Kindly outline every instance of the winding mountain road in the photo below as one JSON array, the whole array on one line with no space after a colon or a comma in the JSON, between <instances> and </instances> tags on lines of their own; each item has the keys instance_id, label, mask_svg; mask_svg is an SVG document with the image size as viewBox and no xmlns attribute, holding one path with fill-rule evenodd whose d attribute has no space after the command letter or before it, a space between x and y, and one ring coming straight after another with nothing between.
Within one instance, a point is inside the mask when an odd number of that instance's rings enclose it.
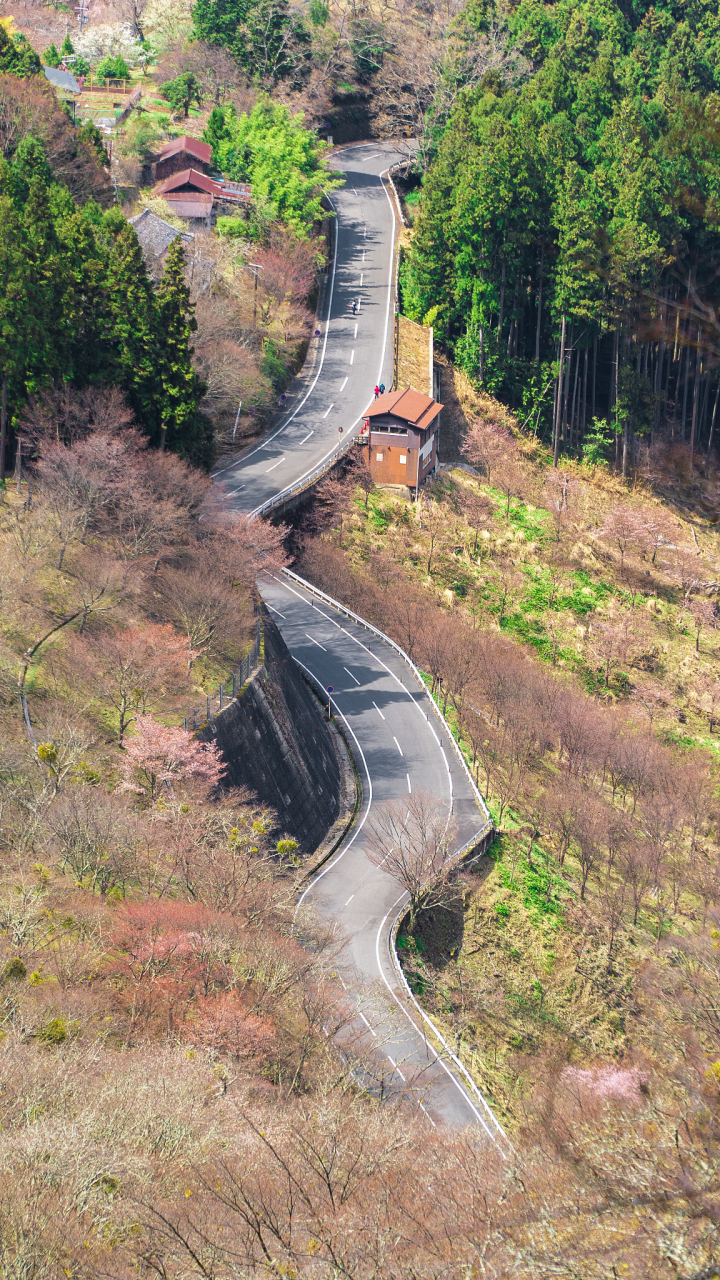
<instances>
[{"instance_id":1,"label":"winding mountain road","mask_svg":"<svg viewBox=\"0 0 720 1280\"><path fill-rule=\"evenodd\" d=\"M405 985L394 954L393 930L409 896L395 878L368 860L367 823L375 805L407 796L420 786L435 793L455 831L453 850L458 851L488 826L488 816L437 710L399 651L389 641L290 572L262 579L260 591L296 662L320 687L332 687L334 708L343 721L362 781L362 810L350 834L328 864L314 877L305 893L343 938L341 979L349 994L352 1017L338 1038L371 1089L402 1098L421 1108L431 1124L478 1125L504 1153L509 1148L505 1135L468 1073L439 1036ZM319 354L307 392L276 431L216 476L233 508L253 512L324 461L338 448L339 425L345 437L358 429L376 381L392 382L392 335L394 220L393 207L380 175L405 154L388 144L350 146L332 160L347 173L346 185L332 197L337 213L336 257L332 268ZM358 299L357 315L352 315L352 299Z\"/></svg>"},{"instance_id":2,"label":"winding mountain road","mask_svg":"<svg viewBox=\"0 0 720 1280\"><path fill-rule=\"evenodd\" d=\"M395 220L390 193L380 175L390 166L411 155L411 150L384 143L352 146L332 154L333 167L346 173L346 186L333 193L331 202L336 211L335 255L331 264L314 364L308 387L277 428L235 461L221 466L214 477L224 487L230 508L254 512L329 458L361 426L362 416L372 399L375 383L384 382L389 389L393 379L392 322L394 299L393 275Z\"/></svg>"}]
</instances>

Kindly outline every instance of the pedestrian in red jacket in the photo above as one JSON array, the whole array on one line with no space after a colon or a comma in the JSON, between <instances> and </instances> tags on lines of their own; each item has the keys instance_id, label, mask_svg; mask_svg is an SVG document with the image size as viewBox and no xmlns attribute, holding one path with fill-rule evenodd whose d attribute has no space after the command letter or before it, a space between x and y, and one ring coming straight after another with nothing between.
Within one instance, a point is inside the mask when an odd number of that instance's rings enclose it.
<instances>
[{"instance_id":1,"label":"pedestrian in red jacket","mask_svg":"<svg viewBox=\"0 0 720 1280\"><path fill-rule=\"evenodd\" d=\"M374 395L377 399L380 393L379 387L377 384L374 389Z\"/></svg>"}]
</instances>

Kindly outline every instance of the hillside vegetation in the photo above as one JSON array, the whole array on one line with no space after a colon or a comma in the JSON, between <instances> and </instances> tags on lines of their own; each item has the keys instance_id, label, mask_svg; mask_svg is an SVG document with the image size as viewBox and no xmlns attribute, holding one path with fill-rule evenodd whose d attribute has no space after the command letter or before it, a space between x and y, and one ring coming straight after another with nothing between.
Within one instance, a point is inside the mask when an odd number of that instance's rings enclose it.
<instances>
[{"instance_id":1,"label":"hillside vegetation","mask_svg":"<svg viewBox=\"0 0 720 1280\"><path fill-rule=\"evenodd\" d=\"M325 485L323 511L301 554L301 572L393 636L413 658L449 721L498 824L498 836L488 858L457 882L455 899L422 913L399 941L408 978L512 1131L521 1132L540 1113L554 1126L556 1099L568 1087L584 1108L587 1090L613 1097L641 1123L657 1124L672 1080L674 1123L704 1116L713 1133L719 1045L715 1017L718 908L718 537L714 525L660 499L649 485L630 491L603 468L552 467L552 458L509 426L510 416L485 396L484 413L466 437L465 452L477 465L444 469L414 506L348 478ZM651 463L669 489L677 480L672 451L657 449ZM634 1157L623 1147L628 1179L641 1175ZM570 1125L562 1142L575 1143L579 1132Z\"/></svg>"}]
</instances>

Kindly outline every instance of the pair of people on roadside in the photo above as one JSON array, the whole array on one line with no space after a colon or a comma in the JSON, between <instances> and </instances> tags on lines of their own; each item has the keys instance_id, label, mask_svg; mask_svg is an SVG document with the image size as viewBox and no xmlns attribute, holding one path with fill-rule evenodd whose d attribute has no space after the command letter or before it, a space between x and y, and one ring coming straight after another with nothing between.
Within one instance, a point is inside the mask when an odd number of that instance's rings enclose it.
<instances>
[{"instance_id":1,"label":"pair of people on roadside","mask_svg":"<svg viewBox=\"0 0 720 1280\"><path fill-rule=\"evenodd\" d=\"M385 392L385 383L380 383L375 386L374 391L374 395L376 399Z\"/></svg>"}]
</instances>

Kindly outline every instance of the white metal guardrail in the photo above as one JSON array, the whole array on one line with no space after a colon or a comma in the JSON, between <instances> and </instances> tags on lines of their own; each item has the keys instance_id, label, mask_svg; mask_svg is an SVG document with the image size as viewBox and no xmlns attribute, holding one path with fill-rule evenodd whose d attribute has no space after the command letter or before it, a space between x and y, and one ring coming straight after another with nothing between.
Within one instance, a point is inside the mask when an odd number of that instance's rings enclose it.
<instances>
[{"instance_id":1,"label":"white metal guardrail","mask_svg":"<svg viewBox=\"0 0 720 1280\"><path fill-rule=\"evenodd\" d=\"M313 595L390 646L402 659L414 676L421 690L429 699L432 709L446 732L470 785L475 798L486 818L485 824L462 846L453 852L451 859L453 863L460 862L464 856L486 840L495 827L485 802L474 781L466 762L447 722L429 695L419 670L401 647L383 632L291 570L283 569L282 573ZM394 971L404 993L462 1077L464 1085L482 1106L482 1114L476 1112L483 1128L505 1157L502 1142L513 1152L509 1138L465 1065L453 1051L436 1025L419 1003L409 986L396 951L396 940L407 906L402 904L391 923L388 940L390 956ZM328 696L320 682L313 678L323 696Z\"/></svg>"},{"instance_id":2,"label":"white metal guardrail","mask_svg":"<svg viewBox=\"0 0 720 1280\"><path fill-rule=\"evenodd\" d=\"M306 590L334 608L391 647L402 659L414 676L423 693L429 698L433 711L446 731L453 750L459 761L469 783L474 797L486 819L486 823L482 830L483 834L493 826L492 818L486 804L473 779L466 761L445 718L431 699L420 672L405 651L386 634L291 570L286 568L282 570L283 574L297 582Z\"/></svg>"},{"instance_id":3,"label":"white metal guardrail","mask_svg":"<svg viewBox=\"0 0 720 1280\"><path fill-rule=\"evenodd\" d=\"M339 458L345 455L355 443L357 437L353 435L334 451L331 456L322 462L293 485L287 487L252 511L253 518L264 514L281 505L289 498L304 491L312 485L315 480L333 468Z\"/></svg>"}]
</instances>

